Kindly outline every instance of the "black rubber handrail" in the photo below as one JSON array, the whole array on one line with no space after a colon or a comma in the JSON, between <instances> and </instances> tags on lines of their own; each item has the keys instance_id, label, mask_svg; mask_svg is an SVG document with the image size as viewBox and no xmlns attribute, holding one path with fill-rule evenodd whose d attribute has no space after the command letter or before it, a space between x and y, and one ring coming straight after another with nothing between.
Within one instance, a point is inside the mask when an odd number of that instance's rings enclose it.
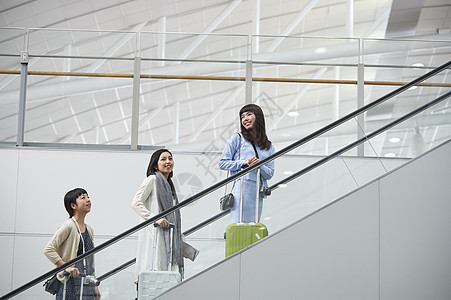
<instances>
[{"instance_id":1,"label":"black rubber handrail","mask_svg":"<svg viewBox=\"0 0 451 300\"><path fill-rule=\"evenodd\" d=\"M41 282L53 275L91 255L92 255L112 245L126 237L149 225L159 219L194 202L199 199L229 183L271 161L276 159L281 156L342 124L364 112L390 99L417 84L451 67L451 61L448 62L420 77L406 84L401 87L374 101L341 118L303 138L295 142L270 156L247 168L217 183L194 195L165 211L127 230L96 247L73 259L60 266L53 269L36 278L5 295L1 299L8 299ZM209 219L213 220L214 217Z\"/></svg>"}]
</instances>

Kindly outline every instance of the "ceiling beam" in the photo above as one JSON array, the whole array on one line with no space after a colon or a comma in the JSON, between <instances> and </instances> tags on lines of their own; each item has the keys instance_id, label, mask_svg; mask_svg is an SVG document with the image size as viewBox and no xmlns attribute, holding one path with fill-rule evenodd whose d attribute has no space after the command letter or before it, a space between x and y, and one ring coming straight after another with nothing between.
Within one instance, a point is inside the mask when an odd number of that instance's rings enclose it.
<instances>
[{"instance_id":1,"label":"ceiling beam","mask_svg":"<svg viewBox=\"0 0 451 300\"><path fill-rule=\"evenodd\" d=\"M252 50L253 53L259 53L259 39L258 35L260 34L260 24L261 4L261 0L254 0L253 3L253 7L252 28L252 32L255 36L253 37Z\"/></svg>"},{"instance_id":2,"label":"ceiling beam","mask_svg":"<svg viewBox=\"0 0 451 300\"><path fill-rule=\"evenodd\" d=\"M391 11L387 27L385 38L389 38L406 37L415 35L416 30L417 26L420 16L423 4L423 0L393 0L392 2Z\"/></svg>"},{"instance_id":3,"label":"ceiling beam","mask_svg":"<svg viewBox=\"0 0 451 300\"><path fill-rule=\"evenodd\" d=\"M284 36L288 36L302 20L313 8L317 3L320 0L312 0L304 6L304 7L295 17L290 23L282 32L280 37L275 38L265 51L266 52L273 52L282 42L286 37Z\"/></svg>"},{"instance_id":4,"label":"ceiling beam","mask_svg":"<svg viewBox=\"0 0 451 300\"><path fill-rule=\"evenodd\" d=\"M353 38L354 36L354 0L347 0L347 21L346 19L347 37L349 38Z\"/></svg>"},{"instance_id":5,"label":"ceiling beam","mask_svg":"<svg viewBox=\"0 0 451 300\"><path fill-rule=\"evenodd\" d=\"M229 15L241 2L241 0L236 0L229 4L229 5L219 16L215 18L213 22L200 34L195 38L194 42L190 45L181 53L180 57L181 59L185 59L204 41L209 33L213 32L221 22L223 22L225 18L229 16Z\"/></svg>"},{"instance_id":6,"label":"ceiling beam","mask_svg":"<svg viewBox=\"0 0 451 300\"><path fill-rule=\"evenodd\" d=\"M367 38L371 36L382 24L386 22L388 23L389 15L390 17L391 7L389 7L372 25L363 35L362 38Z\"/></svg>"}]
</instances>

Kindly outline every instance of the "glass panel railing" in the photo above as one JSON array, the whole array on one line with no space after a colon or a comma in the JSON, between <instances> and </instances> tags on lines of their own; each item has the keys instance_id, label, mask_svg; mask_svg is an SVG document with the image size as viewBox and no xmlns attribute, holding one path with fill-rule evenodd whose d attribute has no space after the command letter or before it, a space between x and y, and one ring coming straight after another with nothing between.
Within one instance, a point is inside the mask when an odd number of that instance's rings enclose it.
<instances>
[{"instance_id":1,"label":"glass panel railing","mask_svg":"<svg viewBox=\"0 0 451 300\"><path fill-rule=\"evenodd\" d=\"M15 143L17 140L18 112L19 110L19 97L17 93L11 91L19 90L20 82L20 71L19 69L18 74L0 74L0 90L4 91L4 97L2 97L2 101L0 103L0 142L11 142ZM16 57L5 57L0 55L0 61L5 62L15 62L20 58Z\"/></svg>"},{"instance_id":2,"label":"glass panel railing","mask_svg":"<svg viewBox=\"0 0 451 300\"><path fill-rule=\"evenodd\" d=\"M20 51L24 50L24 45L26 44L25 39L26 35L26 29L20 28L9 27L7 28L0 28L0 54L10 56L16 56L19 60L19 55ZM9 67L4 67L9 65L4 63L6 62L2 60L0 64L2 70L9 69ZM17 65L17 60L16 63Z\"/></svg>"},{"instance_id":3,"label":"glass panel railing","mask_svg":"<svg viewBox=\"0 0 451 300\"><path fill-rule=\"evenodd\" d=\"M104 279L101 277L119 266L136 258L137 240L136 233L126 238L96 254L95 255L96 278L97 277L102 280L99 289L103 299L131 299L136 293L136 287L134 283L135 278L135 271L136 263L131 264L127 267ZM96 245L99 245L107 240L101 240L96 242ZM149 229L143 229L144 231Z\"/></svg>"},{"instance_id":4,"label":"glass panel railing","mask_svg":"<svg viewBox=\"0 0 451 300\"><path fill-rule=\"evenodd\" d=\"M306 37L253 36L252 61L253 88L252 92L256 103L260 105L265 112L268 133L274 143L279 149L293 142L357 109L357 102L354 98L357 94L357 82L359 55L359 39L324 38ZM316 151L319 144L328 144L331 148L336 142L340 143L342 139L332 139L328 136L324 136L309 147L304 147L305 151L298 150L297 153L324 155L324 151Z\"/></svg>"},{"instance_id":5,"label":"glass panel railing","mask_svg":"<svg viewBox=\"0 0 451 300\"><path fill-rule=\"evenodd\" d=\"M447 110L448 102L444 100L444 107L436 110L422 112L421 115L415 116L411 120L386 131L385 134L374 137L371 142L372 152L376 152L376 157L397 157L410 158L418 156L426 150L432 148L427 145L436 145L444 140L440 139L440 134L450 126L449 118L447 118L448 108ZM446 93L451 91L451 70L445 69L414 85L408 89L384 102L384 103L373 108L360 117L358 121L359 126L366 136L367 135L424 105ZM365 152L368 157L372 155Z\"/></svg>"},{"instance_id":6,"label":"glass panel railing","mask_svg":"<svg viewBox=\"0 0 451 300\"><path fill-rule=\"evenodd\" d=\"M431 71L436 67L445 63L450 59L447 54L451 49L451 42L444 40L410 40L408 41L402 40L363 39L362 44L364 56L363 56L365 84L365 103L369 103L393 91L403 84L411 81ZM439 90L438 84L449 83L449 71L436 75L425 82L425 84L433 84L432 87L424 86L412 87L412 90L405 92L401 95L399 100L395 100L367 113L366 117L370 126L374 123L379 122L385 119L402 115L403 108L410 108L431 98L431 92L436 95ZM392 148L396 148L396 144L391 144Z\"/></svg>"},{"instance_id":7,"label":"glass panel railing","mask_svg":"<svg viewBox=\"0 0 451 300\"><path fill-rule=\"evenodd\" d=\"M201 151L209 141L216 139L226 128L235 127L236 113L237 107L243 104L246 97L246 65L248 41L248 36L238 35L155 33L149 33L143 32L141 36L141 71L143 78L141 79L142 101L140 105L139 136L139 143L143 145L164 145L171 149L181 149L185 151Z\"/></svg>"},{"instance_id":8,"label":"glass panel railing","mask_svg":"<svg viewBox=\"0 0 451 300\"><path fill-rule=\"evenodd\" d=\"M267 131L274 144L280 149L360 107L359 101L368 104L395 90L404 83L424 74L448 59L451 43L447 41L388 40L286 36L253 36L218 34L203 34L42 29L8 29L1 29L0 54L2 58L0 72L1 123L0 140L11 143L16 139L18 88L21 51L29 51L28 76L25 122L25 144L62 144L66 146L75 144L128 146L134 136L140 145L164 145L172 150L203 151L212 139L227 139L237 128L236 111L247 102L257 103L263 108L267 122ZM368 112L366 118L374 123L384 116L403 112L392 102ZM431 89L419 85L419 89L398 102L412 104L411 97L427 98ZM350 137L343 135L339 137L322 137L316 144L339 144ZM139 112L132 100L133 91L139 91ZM437 77L429 83L446 83L446 78ZM323 155L312 146L307 154ZM365 83L363 96L358 93L363 79ZM139 72L141 76L139 83L131 78ZM252 76L252 89L244 81L246 77L249 82ZM138 123L137 133L131 128Z\"/></svg>"},{"instance_id":9,"label":"glass panel railing","mask_svg":"<svg viewBox=\"0 0 451 300\"><path fill-rule=\"evenodd\" d=\"M392 80L396 81L409 82L427 73L436 67L446 63L449 59L448 53L451 47L451 42L448 40L426 40L384 39L363 39L362 45L364 57L363 63L368 67L368 71L373 70L376 65L380 67L400 71L396 74L392 72L392 76L385 77L385 80ZM376 71L373 78L368 74L364 74L367 80L377 79L378 76Z\"/></svg>"},{"instance_id":10,"label":"glass panel railing","mask_svg":"<svg viewBox=\"0 0 451 300\"><path fill-rule=\"evenodd\" d=\"M382 134L372 139L379 140L375 143L383 145L380 147L387 150L385 153L380 153L380 156L389 158L392 157L416 157L444 142L449 139L451 127L451 121L449 113L451 101L448 99L411 117L411 118L387 130ZM390 147L391 145L396 145L391 150ZM445 92L449 93L451 89Z\"/></svg>"},{"instance_id":11,"label":"glass panel railing","mask_svg":"<svg viewBox=\"0 0 451 300\"><path fill-rule=\"evenodd\" d=\"M133 52L130 54L130 45L136 45L136 33L69 30L35 29L29 33L30 54L26 112L25 137L25 142L46 143L99 144L130 144L130 137L131 117L130 112L133 90Z\"/></svg>"},{"instance_id":12,"label":"glass panel railing","mask_svg":"<svg viewBox=\"0 0 451 300\"><path fill-rule=\"evenodd\" d=\"M434 111L439 111L448 106L451 100L451 91L448 92L435 99L431 103L418 108L415 112L397 119L379 130L344 148L339 150L335 153L336 157L331 156L323 158L292 175L293 179L287 178L272 185L273 195L265 203L265 212L268 225L274 222L274 228L281 229L288 225L283 218L289 218L293 221L303 217L328 204L351 191L377 178L392 169L402 164L404 160L396 160L389 158L369 158L355 157L353 152L357 151L357 147L364 145L371 148L371 140L392 130L396 131L398 127L404 127L419 118L429 115ZM441 142L451 139L451 132L448 125L442 132ZM272 214L268 209L274 200L274 208ZM284 207L287 202L289 207ZM279 218L273 218L276 214Z\"/></svg>"},{"instance_id":13,"label":"glass panel railing","mask_svg":"<svg viewBox=\"0 0 451 300\"><path fill-rule=\"evenodd\" d=\"M375 130L367 131L358 122L359 116L396 96L402 96L403 92L419 82L413 82L393 93L352 113L295 143L280 150L273 156L261 161L257 164L211 186L190 197L163 213L147 220L119 235L100 244L97 248L62 266L58 270L95 253L96 275L101 276L120 265L133 259L140 250L152 248L151 239L143 239L144 243L140 245L138 235L154 236L154 229L151 224L166 214L180 210L183 229L202 223L201 229L190 233L187 237L187 241L201 252L194 262L185 261L185 279L190 277L221 261L225 256L225 246L224 233L227 225L230 221L228 214L218 214L218 202L223 193L225 184L251 172L261 165L275 158L276 171L288 172L279 180L269 182L273 194L264 201L262 221L269 229L270 234L275 232L331 203L355 189L382 175L395 166L388 158L382 158L377 151L376 139L401 127L411 126L410 122L417 124L424 122L421 128L427 128L435 115L447 113L450 103L451 91L445 88L439 92L426 103L416 106L404 115L384 124ZM116 299L115 293L120 289L124 292L119 299L136 297L135 281L137 277L136 268L145 264L144 269L150 268L139 259L136 263L109 277L99 286L100 293L112 299ZM310 147L309 143L314 143L317 138L330 132L345 130L354 129L354 138L339 148L321 146L331 155L306 158L294 152L299 148ZM431 144L432 137L423 138L430 147L450 138L449 126L443 125L432 131L436 134ZM50 271L27 285L26 289L41 282L55 271ZM450 62L437 69L435 73L447 72ZM359 155L364 151L367 155ZM417 80L424 81L425 77ZM37 290L35 287L28 291ZM24 291L19 287L18 292ZM433 72L427 76L434 76ZM206 218L212 221L205 222Z\"/></svg>"},{"instance_id":14,"label":"glass panel railing","mask_svg":"<svg viewBox=\"0 0 451 300\"><path fill-rule=\"evenodd\" d=\"M1 93L0 110L0 142L9 143L15 143L17 140L17 131L19 106L20 74L21 69L20 60L20 53L25 41L25 29L16 28L0 28L0 89Z\"/></svg>"},{"instance_id":15,"label":"glass panel railing","mask_svg":"<svg viewBox=\"0 0 451 300\"><path fill-rule=\"evenodd\" d=\"M25 142L42 143L79 144L118 145L130 144L131 117L128 112L132 101L132 79L116 78L107 78L69 77L41 75L37 77L29 76L30 87L28 91L28 98L26 110L25 137ZM90 88L98 89L102 85L115 97L109 97L99 96L105 91L95 91ZM53 95L48 94L53 88L60 91ZM83 85L86 90L72 87Z\"/></svg>"}]
</instances>

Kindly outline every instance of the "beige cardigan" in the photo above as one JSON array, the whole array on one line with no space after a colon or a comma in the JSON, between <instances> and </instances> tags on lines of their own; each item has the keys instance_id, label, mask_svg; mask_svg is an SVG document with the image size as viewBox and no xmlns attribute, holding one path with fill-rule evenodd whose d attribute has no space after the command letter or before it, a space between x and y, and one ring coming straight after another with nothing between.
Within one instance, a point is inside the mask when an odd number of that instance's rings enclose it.
<instances>
[{"instance_id":1,"label":"beige cardigan","mask_svg":"<svg viewBox=\"0 0 451 300\"><path fill-rule=\"evenodd\" d=\"M56 265L57 262L62 259L63 261L67 262L77 257L77 251L79 246L80 240L80 235L74 222L71 218L63 223L57 230L53 236L50 240L45 248L44 253L51 262ZM94 243L94 238L93 229L88 225L86 225L91 237ZM63 270L57 276L60 281L64 280Z\"/></svg>"}]
</instances>

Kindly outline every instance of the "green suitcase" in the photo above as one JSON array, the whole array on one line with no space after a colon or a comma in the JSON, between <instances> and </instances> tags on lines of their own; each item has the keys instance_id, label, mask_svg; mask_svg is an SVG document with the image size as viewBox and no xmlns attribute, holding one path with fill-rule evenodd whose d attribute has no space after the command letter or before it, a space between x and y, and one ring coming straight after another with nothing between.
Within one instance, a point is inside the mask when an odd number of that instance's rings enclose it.
<instances>
[{"instance_id":1,"label":"green suitcase","mask_svg":"<svg viewBox=\"0 0 451 300\"><path fill-rule=\"evenodd\" d=\"M239 209L240 223L233 223L228 225L226 231L226 249L225 258L247 247L265 237L269 234L268 233L266 226L260 223L241 223L242 200L242 196L240 192L240 204ZM258 218L259 189L259 180L257 180L256 212L255 219L256 221ZM260 168L257 171L257 178L259 178L260 172ZM241 182L241 192L242 190L242 179Z\"/></svg>"},{"instance_id":2,"label":"green suitcase","mask_svg":"<svg viewBox=\"0 0 451 300\"><path fill-rule=\"evenodd\" d=\"M227 257L243 249L265 237L269 234L268 233L266 226L260 223L233 223L228 225L226 232L226 257Z\"/></svg>"}]
</instances>

